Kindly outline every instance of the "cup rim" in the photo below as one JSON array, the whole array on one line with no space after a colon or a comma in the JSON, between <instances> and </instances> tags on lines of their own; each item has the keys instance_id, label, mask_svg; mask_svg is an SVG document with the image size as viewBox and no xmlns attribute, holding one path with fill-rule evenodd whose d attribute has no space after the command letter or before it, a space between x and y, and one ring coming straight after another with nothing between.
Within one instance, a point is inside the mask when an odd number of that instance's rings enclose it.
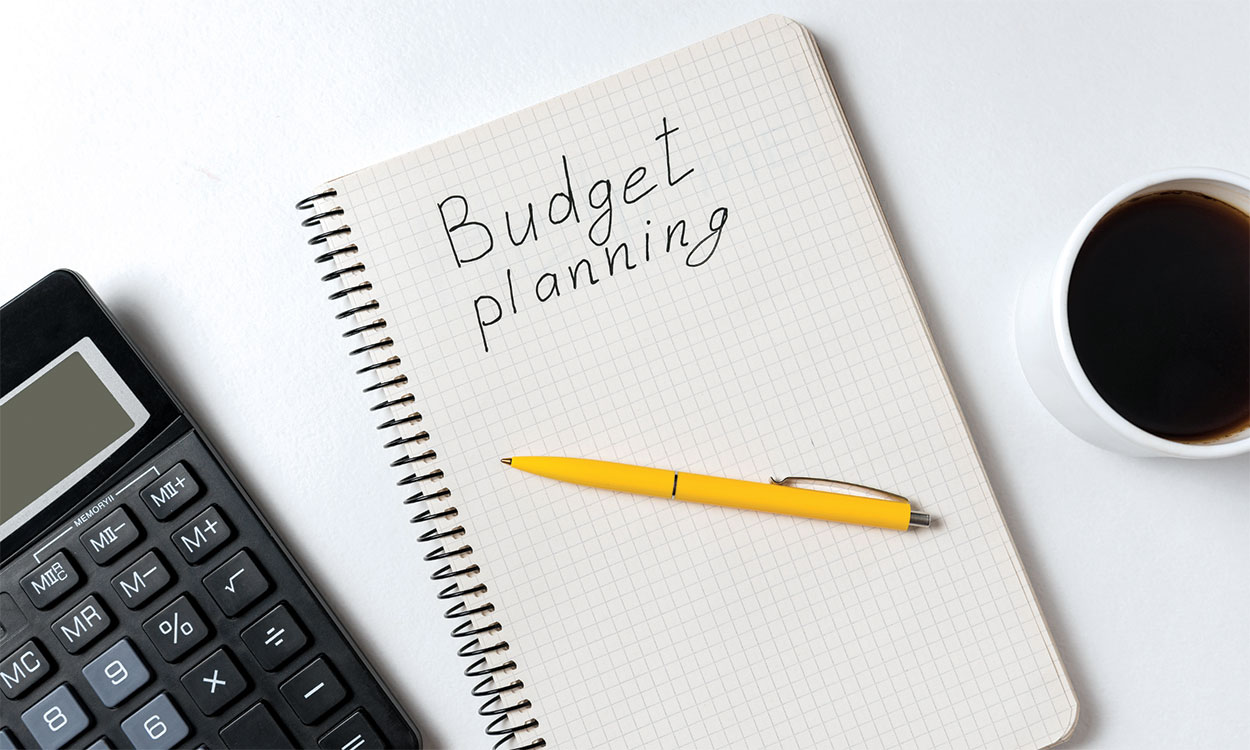
<instances>
[{"instance_id":1,"label":"cup rim","mask_svg":"<svg viewBox=\"0 0 1250 750\"><path fill-rule=\"evenodd\" d=\"M1093 227L1112 209L1130 197L1157 185L1180 180L1207 180L1224 183L1250 193L1250 177L1226 170L1206 167L1181 167L1149 173L1123 183L1106 194L1088 210L1073 230L1064 247L1051 282L1052 315L1062 362L1081 399L1109 426L1124 438L1139 446L1165 455L1184 458L1216 458L1235 455L1244 451L1250 443L1250 430L1232 440L1218 443L1184 443L1157 436L1131 423L1112 408L1095 389L1077 358L1070 331L1067 302L1071 275L1077 255Z\"/></svg>"}]
</instances>

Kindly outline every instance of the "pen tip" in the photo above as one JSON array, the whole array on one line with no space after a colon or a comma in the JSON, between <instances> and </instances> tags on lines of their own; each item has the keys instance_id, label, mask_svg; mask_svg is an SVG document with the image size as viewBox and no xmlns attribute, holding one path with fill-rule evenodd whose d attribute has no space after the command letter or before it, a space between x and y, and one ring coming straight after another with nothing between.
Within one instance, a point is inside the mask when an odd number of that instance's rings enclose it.
<instances>
[{"instance_id":1,"label":"pen tip","mask_svg":"<svg viewBox=\"0 0 1250 750\"><path fill-rule=\"evenodd\" d=\"M512 458L508 457L509 458L501 458L501 463L508 465L512 465Z\"/></svg>"}]
</instances>

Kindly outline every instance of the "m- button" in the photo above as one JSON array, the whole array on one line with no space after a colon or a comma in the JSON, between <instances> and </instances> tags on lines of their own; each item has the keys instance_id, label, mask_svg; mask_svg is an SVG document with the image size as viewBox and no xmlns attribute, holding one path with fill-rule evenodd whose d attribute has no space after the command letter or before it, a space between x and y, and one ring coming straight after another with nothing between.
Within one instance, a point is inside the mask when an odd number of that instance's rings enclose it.
<instances>
[{"instance_id":1,"label":"m- button","mask_svg":"<svg viewBox=\"0 0 1250 750\"><path fill-rule=\"evenodd\" d=\"M232 537L232 529L215 506L210 506L171 536L172 541L187 562L193 564L199 563Z\"/></svg>"},{"instance_id":2,"label":"m- button","mask_svg":"<svg viewBox=\"0 0 1250 750\"><path fill-rule=\"evenodd\" d=\"M179 462L142 490L140 496L153 514L159 520L166 520L198 496L202 490L183 462Z\"/></svg>"}]
</instances>

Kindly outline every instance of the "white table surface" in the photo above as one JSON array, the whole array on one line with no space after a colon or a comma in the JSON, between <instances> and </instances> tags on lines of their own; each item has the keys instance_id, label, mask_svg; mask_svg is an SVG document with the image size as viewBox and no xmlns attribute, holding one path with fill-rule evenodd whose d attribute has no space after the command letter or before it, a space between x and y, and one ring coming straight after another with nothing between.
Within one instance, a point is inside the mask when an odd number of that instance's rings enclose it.
<instances>
[{"instance_id":1,"label":"white table surface","mask_svg":"<svg viewBox=\"0 0 1250 750\"><path fill-rule=\"evenodd\" d=\"M0 295L7 299L58 266L81 271L172 382L400 694L434 746L487 747L461 659L455 658L405 511L346 353L292 203L320 182L563 92L773 11L808 24L818 39L1011 528L1082 703L1073 747L1250 747L1250 564L1250 459L1199 463L1126 458L1091 447L1068 433L1033 399L1014 357L1013 300L1027 266L1054 253L1084 210L1112 186L1143 172L1178 165L1210 165L1250 174L1250 3L976 3L622 2L595 9L580 1L536 7L401 3L340 7L304 0L279 4L208 2L8 6L0 38L0 167Z\"/></svg>"}]
</instances>

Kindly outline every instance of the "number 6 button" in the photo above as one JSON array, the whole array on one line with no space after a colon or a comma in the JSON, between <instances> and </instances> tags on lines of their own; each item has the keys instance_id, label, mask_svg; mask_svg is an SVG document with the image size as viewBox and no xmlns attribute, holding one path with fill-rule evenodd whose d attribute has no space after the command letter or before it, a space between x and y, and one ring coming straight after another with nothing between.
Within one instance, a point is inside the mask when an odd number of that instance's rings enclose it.
<instances>
[{"instance_id":1,"label":"number 6 button","mask_svg":"<svg viewBox=\"0 0 1250 750\"><path fill-rule=\"evenodd\" d=\"M167 694L162 693L141 708L121 723L122 730L133 747L145 750L170 750L190 733L189 727Z\"/></svg>"}]
</instances>

